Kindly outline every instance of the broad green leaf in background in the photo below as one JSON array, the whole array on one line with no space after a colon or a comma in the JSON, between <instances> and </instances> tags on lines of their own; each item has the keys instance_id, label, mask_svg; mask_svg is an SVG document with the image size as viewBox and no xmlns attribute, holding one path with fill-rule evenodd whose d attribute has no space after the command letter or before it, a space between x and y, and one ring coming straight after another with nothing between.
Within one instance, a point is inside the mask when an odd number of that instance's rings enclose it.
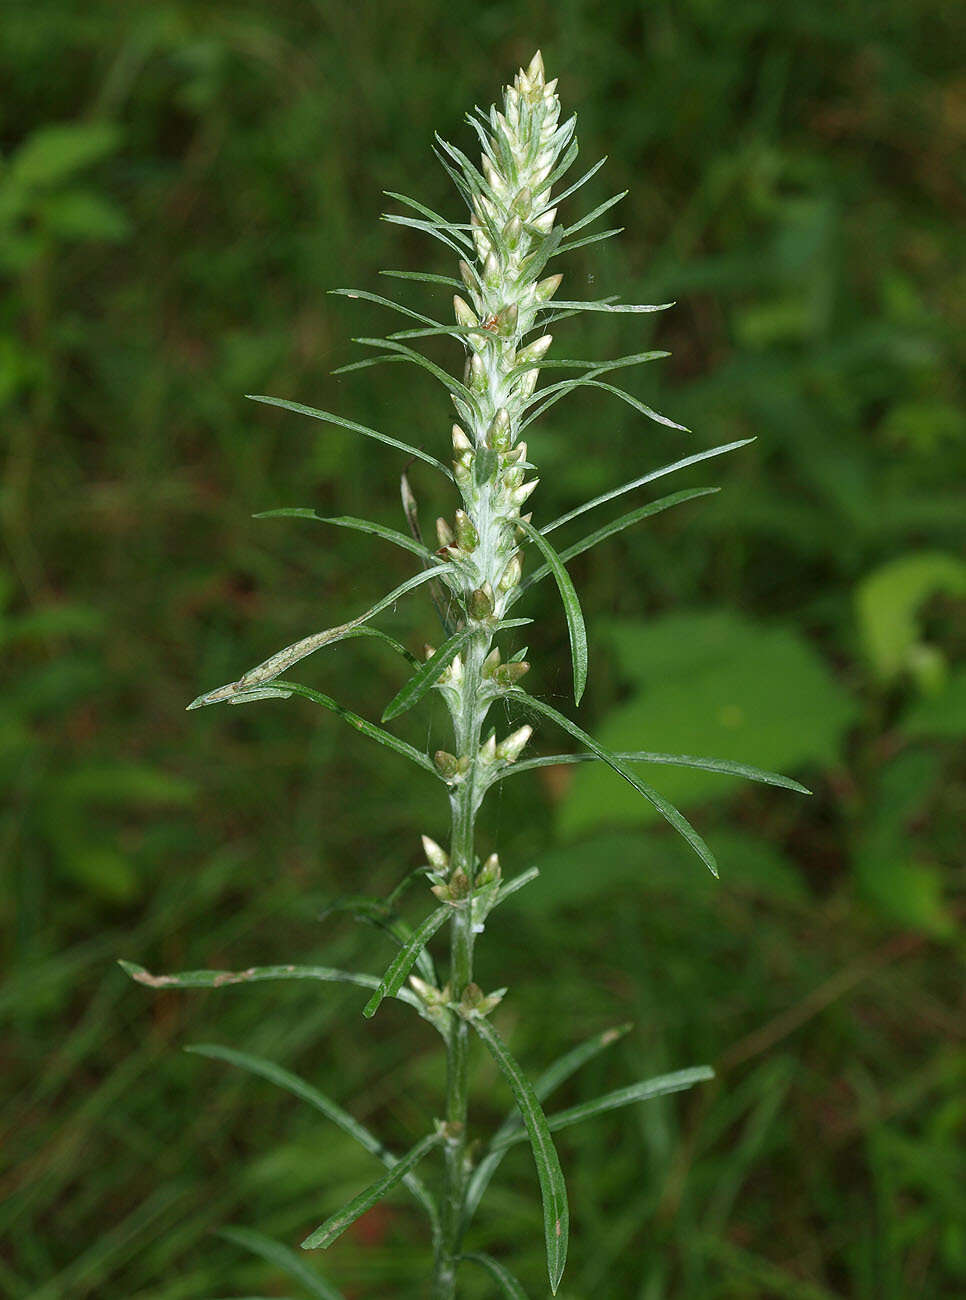
<instances>
[{"instance_id":1,"label":"broad green leaf in background","mask_svg":"<svg viewBox=\"0 0 966 1300\"><path fill-rule=\"evenodd\" d=\"M622 889L633 889L636 893L681 895L682 890L693 902L703 899L710 902L716 896L714 882L704 874L691 871L691 852L677 839L648 828L639 830L600 830L583 840L551 849L539 858L540 885L517 900L514 906L543 914L565 907L578 908L593 899L605 898ZM720 826L710 832L717 855L725 867L729 892L749 895L763 900L798 907L808 902L809 892L795 865L760 836Z\"/></svg>"},{"instance_id":2,"label":"broad green leaf in background","mask_svg":"<svg viewBox=\"0 0 966 1300\"><path fill-rule=\"evenodd\" d=\"M740 758L754 766L787 772L834 763L856 708L812 646L793 629L759 624L731 613L672 614L648 623L613 624L604 634L615 650L621 677L634 689L628 700L601 723L597 731L602 743L618 753L639 748ZM573 836L604 824L637 824L654 819L655 813L595 766L577 768L570 792L560 805L559 824L564 835ZM729 797L742 784L737 778L701 770L677 767L648 771L660 793L679 807Z\"/></svg>"},{"instance_id":3,"label":"broad green leaf in background","mask_svg":"<svg viewBox=\"0 0 966 1300\"><path fill-rule=\"evenodd\" d=\"M901 729L908 736L928 736L960 740L966 736L966 668L951 672L942 690L937 693L926 696L916 701L902 718Z\"/></svg>"},{"instance_id":4,"label":"broad green leaf in background","mask_svg":"<svg viewBox=\"0 0 966 1300\"><path fill-rule=\"evenodd\" d=\"M877 788L855 850L853 864L857 886L883 919L941 938L951 937L956 924L944 898L944 875L938 862L923 857L909 826L920 817L937 787L942 770L940 755L932 751L911 749L900 754L879 773Z\"/></svg>"},{"instance_id":5,"label":"broad green leaf in background","mask_svg":"<svg viewBox=\"0 0 966 1300\"><path fill-rule=\"evenodd\" d=\"M877 677L884 682L892 682L910 665L910 655L920 641L921 631L917 618L921 606L932 596L940 592L955 596L966 596L966 562L953 555L941 552L921 552L907 555L884 564L867 576L859 585L856 592L856 608L863 647Z\"/></svg>"}]
</instances>

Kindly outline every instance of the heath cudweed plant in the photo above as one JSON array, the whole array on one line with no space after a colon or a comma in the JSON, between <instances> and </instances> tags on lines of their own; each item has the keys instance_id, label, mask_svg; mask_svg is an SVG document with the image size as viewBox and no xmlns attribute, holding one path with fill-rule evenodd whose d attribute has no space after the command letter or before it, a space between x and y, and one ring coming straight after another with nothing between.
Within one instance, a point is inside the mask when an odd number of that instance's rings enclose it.
<instances>
[{"instance_id":1,"label":"heath cudweed plant","mask_svg":"<svg viewBox=\"0 0 966 1300\"><path fill-rule=\"evenodd\" d=\"M294 979L347 982L372 991L362 1014L373 1017L385 997L400 999L438 1031L446 1046L446 1085L442 1116L412 1149L399 1157L325 1094L272 1062L217 1045L192 1049L273 1081L315 1107L381 1161L387 1172L305 1237L304 1250L322 1250L398 1183L406 1187L428 1216L433 1248L432 1294L436 1300L453 1298L463 1263L484 1269L507 1297L525 1294L504 1263L464 1248L471 1220L506 1150L521 1139L530 1142L539 1185L551 1292L558 1290L568 1251L569 1203L552 1133L607 1111L691 1086L713 1074L707 1067L690 1068L627 1086L581 1106L545 1114L542 1102L572 1074L621 1034L607 1031L574 1048L531 1083L496 1029L491 1014L507 990L484 991L474 982L474 949L496 907L537 875L532 869L506 880L496 853L481 861L475 846L475 821L486 794L507 777L545 765L601 760L651 804L716 875L713 853L683 815L637 774L643 764L676 764L725 772L800 790L796 782L729 761L645 752L614 754L558 710L525 691L526 651L501 657L500 634L531 621L516 613L529 588L551 576L559 591L569 632L575 704L583 693L589 666L584 621L566 562L640 520L716 489L685 489L638 507L558 551L548 538L582 515L666 475L744 445L734 441L650 471L538 527L528 509L537 482L524 434L542 413L578 387L594 387L618 397L650 420L682 428L599 376L667 355L653 350L606 362L550 359L549 324L579 312L651 312L665 307L559 300L560 274L546 274L550 259L618 232L582 233L623 196L618 194L569 226L557 221L558 210L602 165L555 193L577 156L574 117L561 123L559 99L538 54L505 90L503 109L467 117L482 146L481 167L441 138L436 153L469 209L469 222L452 222L405 195L390 196L416 214L387 218L437 238L457 255L460 279L410 272L386 274L455 287L455 324L442 322L370 292L337 290L398 311L419 324L381 338L359 340L378 353L343 370L402 359L426 369L448 390L456 411L451 468L429 452L334 414L275 398L256 399L378 440L428 464L451 482L459 498L452 521L438 519L436 546L424 544L407 478L401 480L408 534L372 521L349 517L324 518L323 522L376 535L416 556L419 571L354 619L299 640L232 682L200 696L189 707L305 696L446 786L451 816L447 847L427 834L422 841L431 910L411 930L395 912L398 889L381 907L399 947L383 976L296 965L158 976L124 963L133 978L152 987L210 987L261 980ZM450 747L428 755L288 674L299 662L322 648L360 635L377 638L410 663L412 674L381 715L386 724L438 691L453 721ZM480 1040L506 1080L516 1106L474 1159L468 1139L467 1092L473 1038ZM373 623L379 615L420 586L430 590L442 625L441 642L420 660ZM581 752L521 759L533 732L526 721L502 737L485 725L495 703L562 730L582 746ZM466 352L462 379L453 378L411 347L414 340L435 335L452 336ZM254 1233L234 1229L233 1238L306 1279L305 1264L285 1248ZM445 979L439 978L428 945L444 929L450 937ZM540 371L550 368L577 374L537 388ZM340 1294L315 1273L309 1283L319 1296ZM320 519L311 508L268 513Z\"/></svg>"}]
</instances>

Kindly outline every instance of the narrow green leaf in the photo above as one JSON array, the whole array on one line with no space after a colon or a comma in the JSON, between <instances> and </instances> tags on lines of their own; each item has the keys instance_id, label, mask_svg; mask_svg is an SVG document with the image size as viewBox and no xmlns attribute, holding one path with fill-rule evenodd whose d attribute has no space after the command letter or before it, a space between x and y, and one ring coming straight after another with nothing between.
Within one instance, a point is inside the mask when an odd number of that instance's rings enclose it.
<instances>
[{"instance_id":1,"label":"narrow green leaf","mask_svg":"<svg viewBox=\"0 0 966 1300\"><path fill-rule=\"evenodd\" d=\"M572 251L578 248L602 241L623 233L624 227L610 229L600 233L567 243L562 243L557 251L561 254Z\"/></svg>"},{"instance_id":2,"label":"narrow green leaf","mask_svg":"<svg viewBox=\"0 0 966 1300\"><path fill-rule=\"evenodd\" d=\"M638 305L614 303L601 300L585 302L577 301L561 301L553 300L552 306L563 309L568 309L578 312L587 311L596 312L637 313L648 313L666 310L675 304L669 303L649 305L643 304Z\"/></svg>"},{"instance_id":3,"label":"narrow green leaf","mask_svg":"<svg viewBox=\"0 0 966 1300\"><path fill-rule=\"evenodd\" d=\"M614 1091L591 1101L548 1116L547 1122L550 1132L556 1132L601 1114L638 1102L689 1089L697 1083L714 1079L714 1071L709 1067L703 1066L686 1069L640 1082ZM504 1149L517 1143L523 1139L523 1134L518 1133L506 1136L500 1144Z\"/></svg>"},{"instance_id":4,"label":"narrow green leaf","mask_svg":"<svg viewBox=\"0 0 966 1300\"><path fill-rule=\"evenodd\" d=\"M244 673L238 680L204 693L186 707L190 710L208 706L228 700L237 694L253 688L279 684L276 680L282 672L319 650L352 636L371 619L396 602L398 598L424 583L453 570L453 565L445 564L427 569L405 581L361 615L346 623L311 635L279 651L260 664ZM286 683L284 689L306 690Z\"/></svg>"},{"instance_id":5,"label":"narrow green leaf","mask_svg":"<svg viewBox=\"0 0 966 1300\"><path fill-rule=\"evenodd\" d=\"M586 502L556 519L540 530L544 536L584 513L637 488L680 469L725 454L756 440L752 438L736 441L698 453L689 456L659 468Z\"/></svg>"},{"instance_id":6,"label":"narrow green leaf","mask_svg":"<svg viewBox=\"0 0 966 1300\"><path fill-rule=\"evenodd\" d=\"M334 1101L302 1078L266 1059L215 1044L191 1045L185 1049L189 1053L224 1062L249 1072L268 1081L300 1098L319 1111L340 1129L391 1170L399 1161L375 1135ZM438 1227L438 1213L435 1201L420 1178L412 1173L407 1173L401 1180L427 1212L435 1231Z\"/></svg>"},{"instance_id":7,"label":"narrow green leaf","mask_svg":"<svg viewBox=\"0 0 966 1300\"><path fill-rule=\"evenodd\" d=\"M488 1019L475 1017L470 1021L508 1082L524 1122L533 1154L542 1195L546 1252L551 1292L556 1294L566 1263L569 1232L569 1214L566 1189L560 1164L544 1114L533 1087Z\"/></svg>"},{"instance_id":8,"label":"narrow green leaf","mask_svg":"<svg viewBox=\"0 0 966 1300\"><path fill-rule=\"evenodd\" d=\"M119 959L118 964L135 982L154 989L182 989L215 988L266 981L307 979L335 983L346 983L372 990L380 987L381 980L373 975L318 966L288 965L249 968L239 971L213 970L196 970L155 976L138 964ZM419 1010L423 1009L421 1001L407 989L401 987L393 996Z\"/></svg>"},{"instance_id":9,"label":"narrow green leaf","mask_svg":"<svg viewBox=\"0 0 966 1300\"><path fill-rule=\"evenodd\" d=\"M575 704L579 704L585 688L588 668L588 653L585 627L578 597L560 556L533 525L521 517L517 522L545 557L548 571L553 573L563 603L567 621L572 657L574 693Z\"/></svg>"},{"instance_id":10,"label":"narrow green leaf","mask_svg":"<svg viewBox=\"0 0 966 1300\"><path fill-rule=\"evenodd\" d=\"M326 1249L335 1240L357 1219L381 1199L407 1175L427 1153L443 1141L441 1132L435 1132L426 1136L405 1155L398 1160L385 1176L372 1184L328 1219L300 1244L303 1250Z\"/></svg>"},{"instance_id":11,"label":"narrow green leaf","mask_svg":"<svg viewBox=\"0 0 966 1300\"><path fill-rule=\"evenodd\" d=\"M576 192L600 170L607 160L606 154L596 163L573 184L552 199L548 206L556 206Z\"/></svg>"},{"instance_id":12,"label":"narrow green leaf","mask_svg":"<svg viewBox=\"0 0 966 1300\"><path fill-rule=\"evenodd\" d=\"M522 431L538 418L552 405L568 393L578 388L587 387L595 388L611 393L646 417L665 426L685 432L691 432L687 427L663 415L622 389L610 384L595 379L587 375L573 380L567 381L556 390L554 396L530 414L520 427Z\"/></svg>"},{"instance_id":13,"label":"narrow green leaf","mask_svg":"<svg viewBox=\"0 0 966 1300\"><path fill-rule=\"evenodd\" d=\"M248 1250L280 1268L303 1285L316 1300L344 1300L342 1293L318 1274L295 1252L262 1234L249 1229L228 1227L220 1230L217 1235Z\"/></svg>"},{"instance_id":14,"label":"narrow green leaf","mask_svg":"<svg viewBox=\"0 0 966 1300\"><path fill-rule=\"evenodd\" d=\"M394 909L396 898L415 877L425 878L428 869L424 867L411 872L387 899L379 899L358 895L346 896L334 899L317 917L320 922L331 915L342 912L348 913L357 921L366 923L388 935L397 946L403 946L411 938L412 928ZM416 960L423 978L434 984L437 983L435 968L429 951L424 949Z\"/></svg>"},{"instance_id":15,"label":"narrow green leaf","mask_svg":"<svg viewBox=\"0 0 966 1300\"><path fill-rule=\"evenodd\" d=\"M462 282L454 277L442 275L400 270L381 270L379 274L396 279L411 280L434 284L440 284L458 289L462 287Z\"/></svg>"},{"instance_id":16,"label":"narrow green leaf","mask_svg":"<svg viewBox=\"0 0 966 1300\"><path fill-rule=\"evenodd\" d=\"M583 359L565 359L547 358L541 359L539 366L540 370L553 369L568 369L583 370L597 374L635 364L640 364L670 357L671 353L665 350L657 350L617 359L612 364ZM556 384L540 390L529 402L529 406L535 405L541 396L546 396L565 386L567 381L561 381ZM519 367L517 373L532 368L532 364ZM549 322L544 322L533 327L534 331Z\"/></svg>"},{"instance_id":17,"label":"narrow green leaf","mask_svg":"<svg viewBox=\"0 0 966 1300\"><path fill-rule=\"evenodd\" d=\"M541 700L527 694L518 688L507 691L507 697L517 698L523 706L552 720L585 745L650 802L661 815L690 845L714 876L718 876L717 866L713 855L705 842L681 813L654 789L638 778L620 758L602 745L568 718Z\"/></svg>"},{"instance_id":18,"label":"narrow green leaf","mask_svg":"<svg viewBox=\"0 0 966 1300\"><path fill-rule=\"evenodd\" d=\"M367 436L404 452L411 456L421 460L439 470L452 481L453 475L447 466L431 455L406 443L368 427L334 414L291 401L262 395L248 394L248 399L287 410Z\"/></svg>"},{"instance_id":19,"label":"narrow green leaf","mask_svg":"<svg viewBox=\"0 0 966 1300\"><path fill-rule=\"evenodd\" d=\"M497 894L494 907L539 877L539 868L531 867L502 885Z\"/></svg>"},{"instance_id":20,"label":"narrow green leaf","mask_svg":"<svg viewBox=\"0 0 966 1300\"><path fill-rule=\"evenodd\" d=\"M623 762L688 767L731 775L809 795L813 792L797 781L783 775L742 763L728 760L695 756L642 751L616 753L616 757ZM518 772L537 768L594 761L599 761L599 755L591 753L553 755L520 761L499 771L494 778L494 783Z\"/></svg>"},{"instance_id":21,"label":"narrow green leaf","mask_svg":"<svg viewBox=\"0 0 966 1300\"><path fill-rule=\"evenodd\" d=\"M585 552L594 546L640 521L658 514L671 507L703 496L717 493L720 489L713 487L683 490L640 507L620 517L558 553L558 558L565 562ZM511 604L515 603L529 587L540 581L553 571L549 564L538 568L525 579L513 593Z\"/></svg>"},{"instance_id":22,"label":"narrow green leaf","mask_svg":"<svg viewBox=\"0 0 966 1300\"><path fill-rule=\"evenodd\" d=\"M418 212L423 216L443 228L456 228L453 223L448 222L446 218L420 202L405 195L391 191L382 191L385 195L398 201ZM464 230L470 228L464 224L457 227Z\"/></svg>"},{"instance_id":23,"label":"narrow green leaf","mask_svg":"<svg viewBox=\"0 0 966 1300\"><path fill-rule=\"evenodd\" d=\"M374 994L365 1007L363 1013L367 1019L373 1016L386 996L398 996L420 952L432 937L452 915L452 909L445 904L429 915L413 932L407 943L402 947L388 967Z\"/></svg>"},{"instance_id":24,"label":"narrow green leaf","mask_svg":"<svg viewBox=\"0 0 966 1300\"><path fill-rule=\"evenodd\" d=\"M450 237L448 233L431 223L400 215L385 213L380 219L388 223L418 230L435 238L447 247L459 258L463 258L470 248L465 242Z\"/></svg>"},{"instance_id":25,"label":"narrow green leaf","mask_svg":"<svg viewBox=\"0 0 966 1300\"><path fill-rule=\"evenodd\" d=\"M384 710L381 721L387 722L402 714L421 700L433 687L453 659L475 634L473 628L464 628L453 635L425 662L414 673Z\"/></svg>"},{"instance_id":26,"label":"narrow green leaf","mask_svg":"<svg viewBox=\"0 0 966 1300\"><path fill-rule=\"evenodd\" d=\"M427 371L435 378L451 393L458 394L466 400L472 400L472 395L466 386L418 352L392 339L363 337L357 337L353 341L365 346L386 348L389 352L398 352L401 356Z\"/></svg>"},{"instance_id":27,"label":"narrow green leaf","mask_svg":"<svg viewBox=\"0 0 966 1300\"><path fill-rule=\"evenodd\" d=\"M565 234L569 237L587 226L614 206L626 196L629 191L625 190L613 196L599 205L584 217L571 226L565 228Z\"/></svg>"},{"instance_id":28,"label":"narrow green leaf","mask_svg":"<svg viewBox=\"0 0 966 1300\"><path fill-rule=\"evenodd\" d=\"M620 1040L631 1028L630 1022L598 1033L561 1056L539 1076L534 1086L534 1091L541 1102L575 1073L580 1068L608 1047ZM469 1223L508 1148L507 1139L522 1127L522 1120L515 1108L505 1119L491 1141L485 1154L473 1171L468 1184L464 1205L464 1224Z\"/></svg>"},{"instance_id":29,"label":"narrow green leaf","mask_svg":"<svg viewBox=\"0 0 966 1300\"><path fill-rule=\"evenodd\" d=\"M364 735L412 761L418 766L436 775L436 768L428 756L411 745L356 714L322 693L301 684L288 681L279 681L278 686L297 693L335 713L356 730Z\"/></svg>"},{"instance_id":30,"label":"narrow green leaf","mask_svg":"<svg viewBox=\"0 0 966 1300\"><path fill-rule=\"evenodd\" d=\"M259 512L252 517L260 519L271 518L304 518L377 536L424 559L436 562L433 554L423 545L400 531L373 521L347 516L327 517L310 508L281 508L272 510Z\"/></svg>"},{"instance_id":31,"label":"narrow green leaf","mask_svg":"<svg viewBox=\"0 0 966 1300\"><path fill-rule=\"evenodd\" d=\"M331 295L364 300L387 307L400 313L425 325L438 326L441 322L385 297L365 290L344 288L337 288L326 291Z\"/></svg>"},{"instance_id":32,"label":"narrow green leaf","mask_svg":"<svg viewBox=\"0 0 966 1300\"><path fill-rule=\"evenodd\" d=\"M460 1259L478 1264L494 1278L500 1285L503 1294L511 1300L527 1300L527 1296L521 1285L503 1265L492 1257L482 1253L470 1253L462 1255Z\"/></svg>"}]
</instances>

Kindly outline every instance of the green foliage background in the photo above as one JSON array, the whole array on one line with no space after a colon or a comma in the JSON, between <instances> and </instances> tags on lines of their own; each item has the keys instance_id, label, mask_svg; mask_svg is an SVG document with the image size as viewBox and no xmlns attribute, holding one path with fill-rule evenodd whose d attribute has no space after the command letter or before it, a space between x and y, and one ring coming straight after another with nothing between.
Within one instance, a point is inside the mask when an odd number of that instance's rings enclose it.
<instances>
[{"instance_id":1,"label":"green foliage background","mask_svg":"<svg viewBox=\"0 0 966 1300\"><path fill-rule=\"evenodd\" d=\"M375 1175L372 1160L291 1098L178 1049L208 1038L273 1057L315 1080L398 1145L424 1132L439 1096L437 1043L399 1007L362 1026L358 995L279 985L148 997L113 966L119 955L162 969L292 960L384 966L385 938L322 909L335 895L386 890L418 861L418 832L444 826L439 793L299 701L185 715L184 703L298 637L361 609L409 570L376 541L250 514L286 504L398 521L398 462L385 449L243 401L263 391L334 409L445 454L450 413L428 379L390 366L336 379L328 372L359 355L349 336L382 332L378 308L324 295L339 284L378 289L380 267L451 271L430 241L376 220L390 188L456 211L430 147L434 129L465 144L461 112L488 101L538 43L579 123L583 160L611 157L572 214L625 187L622 239L582 250L565 266L567 295L679 302L671 313L560 325L561 355L606 355L667 346L673 359L638 373L633 391L696 430L690 437L647 424L601 394L561 402L533 433L536 522L680 454L754 433L759 441L674 485L723 483L721 495L653 520L573 563L590 626L592 674L583 714L614 745L710 753L783 768L815 788L810 800L702 774L655 769L654 783L683 804L720 855L724 879L714 885L603 771L563 769L508 780L485 827L510 870L540 863L543 877L504 909L481 949L483 983L512 986L500 1023L531 1068L607 1023L634 1020L634 1031L569 1087L567 1105L659 1069L714 1063L717 1084L569 1131L561 1145L576 1222L564 1299L710 1300L949 1297L966 1289L966 1209L954 1159L964 1122L960 981L966 721L963 392L953 344L964 337L962 231L966 87L957 6L944 0L541 3L134 2L34 0L0 13L0 394L3 690L0 702L4 1077L0 1295L16 1300L178 1300L303 1293L212 1231L253 1226L291 1243ZM323 1258L348 1297L420 1296L428 1250L407 1204L394 1198ZM516 1150L484 1207L475 1238L544 1294L537 1200L526 1151ZM376 646L357 641L318 657L312 681L374 718L402 681ZM546 584L533 595L533 689L563 698L569 672L562 614ZM416 650L432 626L428 601L414 597L394 614L393 631ZM510 1098L481 1058L474 1112L495 1121ZM426 524L442 506L435 484L415 473ZM412 303L446 313L446 296L413 287ZM468 1272L467 1297L491 1294Z\"/></svg>"}]
</instances>

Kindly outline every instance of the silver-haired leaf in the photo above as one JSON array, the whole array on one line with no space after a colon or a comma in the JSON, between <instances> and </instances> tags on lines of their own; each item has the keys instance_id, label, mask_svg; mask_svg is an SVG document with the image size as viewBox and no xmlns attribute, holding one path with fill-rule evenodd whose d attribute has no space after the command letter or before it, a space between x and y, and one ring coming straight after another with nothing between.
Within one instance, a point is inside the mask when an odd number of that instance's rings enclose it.
<instances>
[{"instance_id":1,"label":"silver-haired leaf","mask_svg":"<svg viewBox=\"0 0 966 1300\"><path fill-rule=\"evenodd\" d=\"M385 708L381 721L387 722L402 714L421 700L437 683L441 675L453 659L475 634L473 628L464 628L451 636L426 662L422 664Z\"/></svg>"}]
</instances>

